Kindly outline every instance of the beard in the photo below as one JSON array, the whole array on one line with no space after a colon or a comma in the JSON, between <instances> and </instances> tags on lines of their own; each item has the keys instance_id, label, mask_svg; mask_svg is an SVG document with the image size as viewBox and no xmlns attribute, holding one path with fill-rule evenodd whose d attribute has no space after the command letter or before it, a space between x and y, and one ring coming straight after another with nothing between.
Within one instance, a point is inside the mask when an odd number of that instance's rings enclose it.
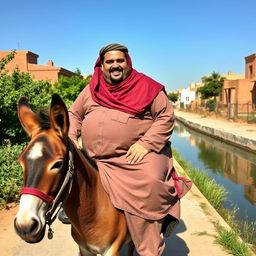
<instances>
[{"instance_id":1,"label":"beard","mask_svg":"<svg viewBox=\"0 0 256 256\"><path fill-rule=\"evenodd\" d=\"M119 78L117 78L110 76L110 79L112 83L117 84L121 83L123 80L123 76L122 76Z\"/></svg>"},{"instance_id":2,"label":"beard","mask_svg":"<svg viewBox=\"0 0 256 256\"><path fill-rule=\"evenodd\" d=\"M113 84L118 84L122 82L124 80L123 75L123 69L121 68L114 68L110 70L110 79ZM113 75L113 72L117 72L117 71L121 73L116 77Z\"/></svg>"}]
</instances>

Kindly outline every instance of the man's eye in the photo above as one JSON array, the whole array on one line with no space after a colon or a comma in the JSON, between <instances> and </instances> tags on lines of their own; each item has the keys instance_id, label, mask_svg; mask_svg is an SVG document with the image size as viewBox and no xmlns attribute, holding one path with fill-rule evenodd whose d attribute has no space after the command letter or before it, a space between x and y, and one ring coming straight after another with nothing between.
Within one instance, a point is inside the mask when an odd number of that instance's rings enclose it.
<instances>
[{"instance_id":1,"label":"man's eye","mask_svg":"<svg viewBox=\"0 0 256 256\"><path fill-rule=\"evenodd\" d=\"M104 63L108 64L112 64L114 62L110 60L108 60Z\"/></svg>"}]
</instances>

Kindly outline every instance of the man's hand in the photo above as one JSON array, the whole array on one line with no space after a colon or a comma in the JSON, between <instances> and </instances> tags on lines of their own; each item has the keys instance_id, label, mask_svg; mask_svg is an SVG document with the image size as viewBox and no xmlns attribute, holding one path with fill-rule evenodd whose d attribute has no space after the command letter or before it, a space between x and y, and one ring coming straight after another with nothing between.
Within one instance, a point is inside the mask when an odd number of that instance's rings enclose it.
<instances>
[{"instance_id":1,"label":"man's hand","mask_svg":"<svg viewBox=\"0 0 256 256\"><path fill-rule=\"evenodd\" d=\"M149 153L149 150L148 150L139 144L136 144L136 143L131 146L126 154L126 159L129 164L136 164L140 162L144 157L145 155Z\"/></svg>"}]
</instances>

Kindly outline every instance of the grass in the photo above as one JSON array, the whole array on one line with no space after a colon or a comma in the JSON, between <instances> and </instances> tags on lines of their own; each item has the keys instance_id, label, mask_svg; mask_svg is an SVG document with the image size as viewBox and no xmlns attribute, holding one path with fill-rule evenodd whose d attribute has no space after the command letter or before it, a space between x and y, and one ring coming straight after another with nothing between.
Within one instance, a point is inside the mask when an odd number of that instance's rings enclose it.
<instances>
[{"instance_id":1,"label":"grass","mask_svg":"<svg viewBox=\"0 0 256 256\"><path fill-rule=\"evenodd\" d=\"M201 172L199 169L191 168L193 169L189 169L187 173L196 185L199 190L202 191L204 195L214 208L219 208L223 202L227 199L226 197L227 193L228 193L224 187L218 184L205 173Z\"/></svg>"},{"instance_id":2,"label":"grass","mask_svg":"<svg viewBox=\"0 0 256 256\"><path fill-rule=\"evenodd\" d=\"M205 235L212 236L208 234L207 231L203 231L201 232L197 232L193 234L199 236L204 236Z\"/></svg>"},{"instance_id":3,"label":"grass","mask_svg":"<svg viewBox=\"0 0 256 256\"><path fill-rule=\"evenodd\" d=\"M216 183L214 179L211 178L206 174L202 172L198 169L194 168L180 156L178 152L174 148L173 153L175 158L189 176L193 182L210 203L219 213L229 225L233 230L227 230L220 226L216 225L217 236L216 241L230 251L233 255L246 256L252 255L250 249L256 252L256 222L252 222L244 221L241 222L236 220L235 216L237 209L229 210L223 207L223 203L227 198L228 191L222 186ZM205 209L205 205L201 205L202 208Z\"/></svg>"},{"instance_id":4,"label":"grass","mask_svg":"<svg viewBox=\"0 0 256 256\"><path fill-rule=\"evenodd\" d=\"M197 168L193 168L182 158L181 157L175 149L174 148L173 153L174 157L183 168L189 176L193 181L193 182L197 187L204 195L211 204L215 209L220 208L223 202L227 199L226 197L228 193L224 187L216 183L214 179L210 178L207 174L202 172L198 169Z\"/></svg>"},{"instance_id":5,"label":"grass","mask_svg":"<svg viewBox=\"0 0 256 256\"><path fill-rule=\"evenodd\" d=\"M218 235L216 239L216 242L220 244L229 250L233 255L238 256L247 256L251 255L251 252L249 247L248 244L241 240L237 233L233 230L226 230L225 228L218 226L216 226L216 229L218 233Z\"/></svg>"}]
</instances>

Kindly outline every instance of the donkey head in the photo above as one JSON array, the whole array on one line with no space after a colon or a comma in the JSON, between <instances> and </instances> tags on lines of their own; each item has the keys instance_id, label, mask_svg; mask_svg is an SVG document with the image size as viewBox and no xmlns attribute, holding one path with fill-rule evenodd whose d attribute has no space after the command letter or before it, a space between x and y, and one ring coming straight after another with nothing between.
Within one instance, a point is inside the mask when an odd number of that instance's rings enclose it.
<instances>
[{"instance_id":1,"label":"donkey head","mask_svg":"<svg viewBox=\"0 0 256 256\"><path fill-rule=\"evenodd\" d=\"M46 213L49 208L51 203L62 183L67 169L67 147L69 123L67 109L59 95L55 94L52 97L49 117L47 122L41 120L40 116L36 115L30 108L26 98L22 97L19 101L18 106L18 113L19 119L24 129L30 138L30 142L20 155L18 160L22 167L23 171L24 187L21 191L20 206L14 221L15 232L24 240L31 243L40 241L43 237L45 232L46 218Z\"/></svg>"}]
</instances>

